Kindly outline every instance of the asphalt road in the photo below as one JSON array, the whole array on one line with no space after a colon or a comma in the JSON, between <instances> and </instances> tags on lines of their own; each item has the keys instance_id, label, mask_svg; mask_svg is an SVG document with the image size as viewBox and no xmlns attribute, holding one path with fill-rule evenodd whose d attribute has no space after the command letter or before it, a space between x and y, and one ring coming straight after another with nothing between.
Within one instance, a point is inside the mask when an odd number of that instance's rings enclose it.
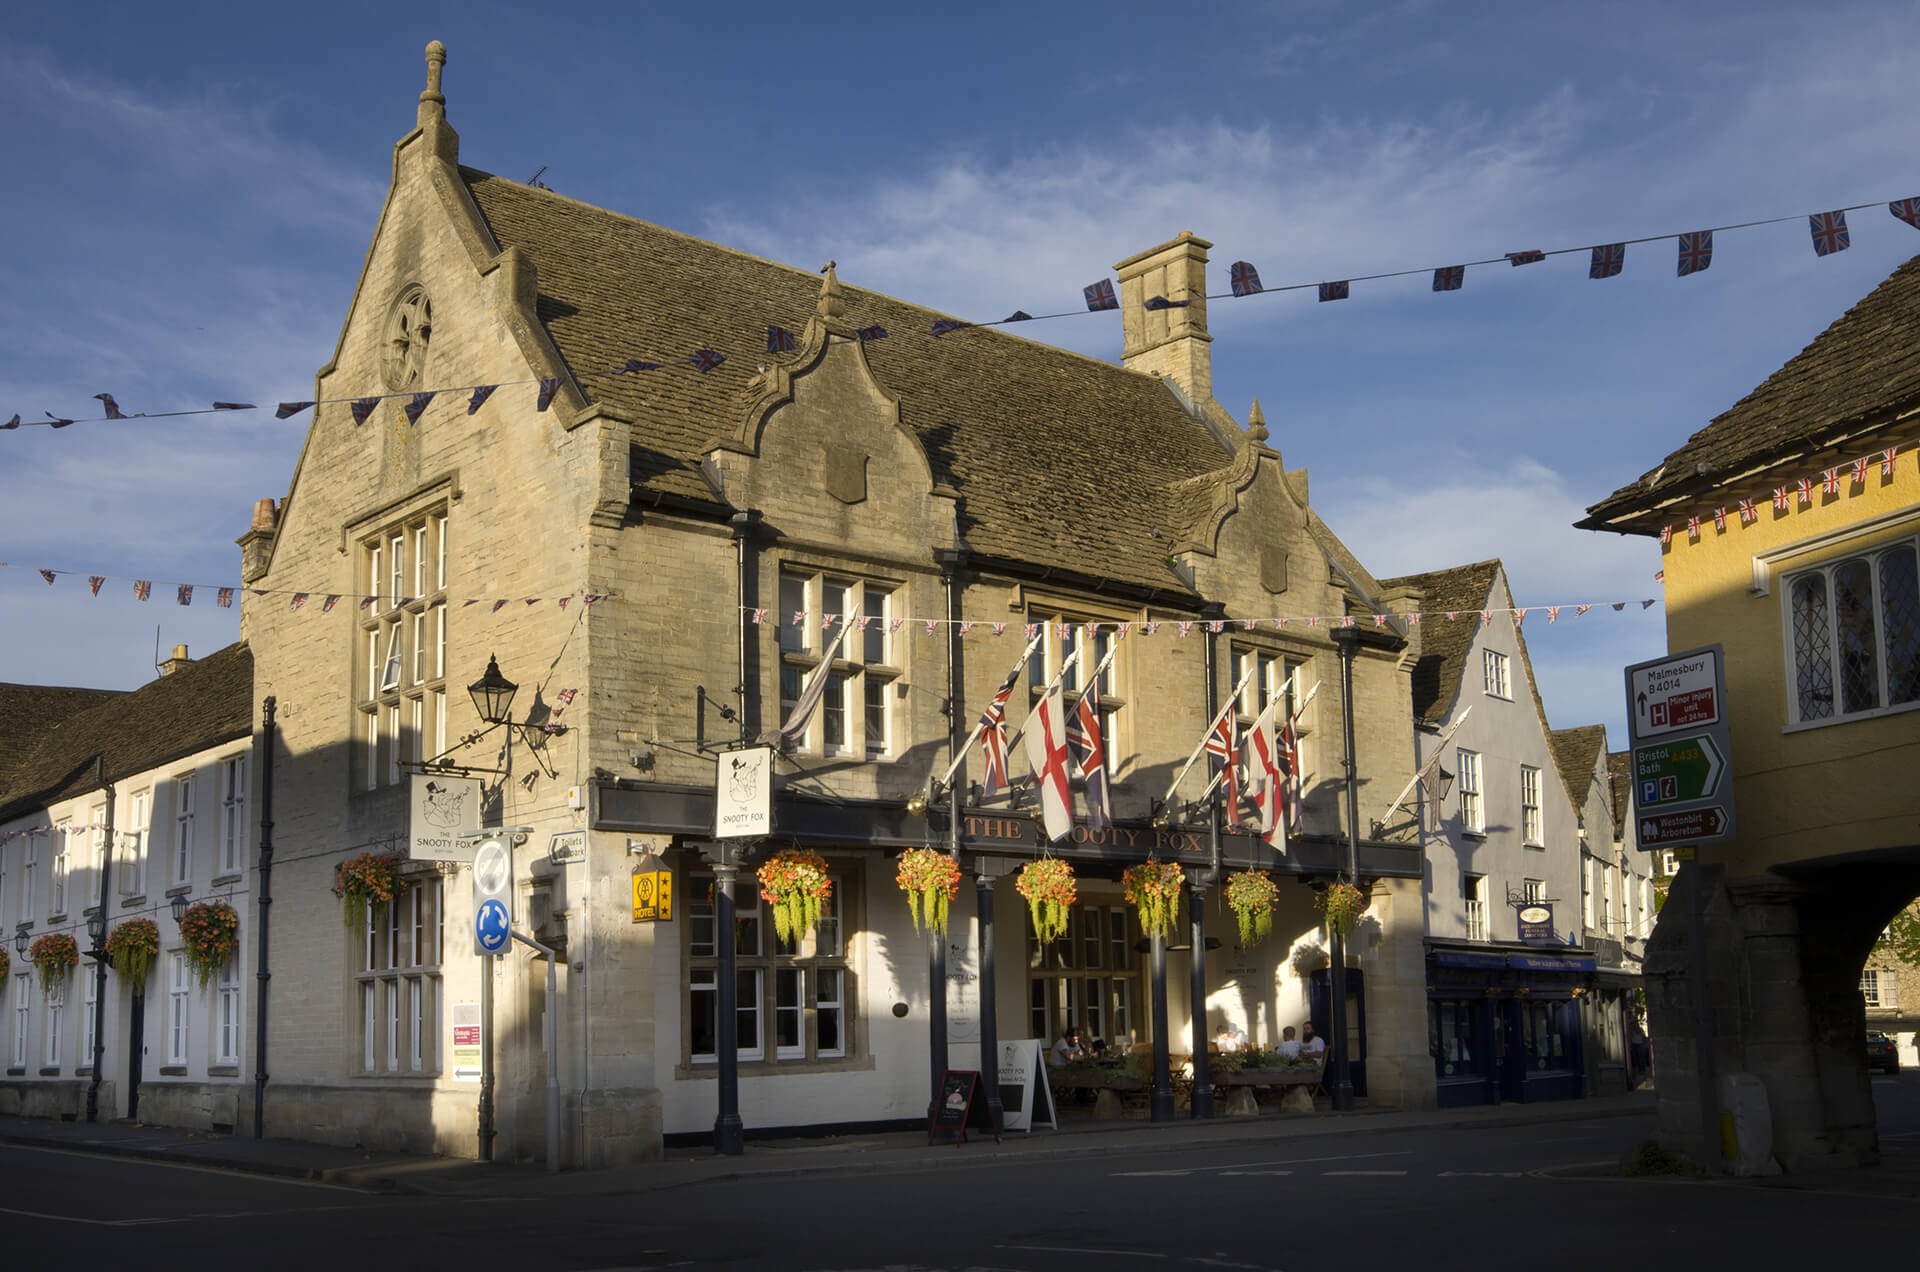
<instances>
[{"instance_id":1,"label":"asphalt road","mask_svg":"<svg viewBox=\"0 0 1920 1272\"><path fill-rule=\"evenodd\" d=\"M1896 1252L1906 1247L1920 1203L1836 1188L1777 1189L1735 1184L1595 1178L1581 1167L1614 1161L1651 1133L1651 1117L1614 1117L1525 1127L1340 1135L983 1164L932 1152L922 1168L690 1184L630 1195L465 1199L368 1195L335 1188L46 1150L0 1147L0 1241L8 1267L92 1266L377 1269L658 1269L684 1267L822 1272L941 1270L1083 1272L1417 1268L1424 1272L1526 1265L1562 1270L1832 1263L1839 1250ZM1888 1155L1920 1167L1920 1073L1874 1082Z\"/></svg>"}]
</instances>

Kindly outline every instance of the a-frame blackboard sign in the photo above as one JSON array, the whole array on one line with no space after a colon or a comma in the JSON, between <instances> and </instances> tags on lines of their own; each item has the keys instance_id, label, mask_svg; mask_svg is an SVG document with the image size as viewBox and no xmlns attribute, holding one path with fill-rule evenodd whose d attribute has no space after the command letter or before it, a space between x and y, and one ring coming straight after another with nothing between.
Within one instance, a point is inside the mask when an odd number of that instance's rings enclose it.
<instances>
[{"instance_id":1,"label":"a-frame blackboard sign","mask_svg":"<svg viewBox=\"0 0 1920 1272\"><path fill-rule=\"evenodd\" d=\"M929 1122L928 1144L933 1144L937 1133L948 1132L954 1133L956 1146L967 1141L967 1128L971 1126L993 1135L995 1142L1000 1143L999 1133L992 1125L990 1113L983 1101L975 1102L980 1088L978 1071L964 1070L946 1070L943 1074Z\"/></svg>"}]
</instances>

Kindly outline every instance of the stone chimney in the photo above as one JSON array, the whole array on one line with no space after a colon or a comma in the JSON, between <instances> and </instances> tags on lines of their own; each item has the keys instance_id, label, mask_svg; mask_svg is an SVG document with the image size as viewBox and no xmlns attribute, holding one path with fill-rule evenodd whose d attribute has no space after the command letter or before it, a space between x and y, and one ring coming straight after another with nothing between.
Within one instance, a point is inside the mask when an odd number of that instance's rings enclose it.
<instances>
[{"instance_id":1,"label":"stone chimney","mask_svg":"<svg viewBox=\"0 0 1920 1272\"><path fill-rule=\"evenodd\" d=\"M1204 406L1212 400L1210 354L1206 315L1206 264L1211 243L1183 230L1176 239L1117 263L1124 336L1123 365L1130 369L1164 376L1173 380L1193 401ZM1183 307L1147 309L1147 302L1159 298Z\"/></svg>"},{"instance_id":2,"label":"stone chimney","mask_svg":"<svg viewBox=\"0 0 1920 1272\"><path fill-rule=\"evenodd\" d=\"M185 644L178 644L173 647L172 656L159 665L159 671L162 676L170 675L182 669L192 661L189 656L189 647Z\"/></svg>"},{"instance_id":3,"label":"stone chimney","mask_svg":"<svg viewBox=\"0 0 1920 1272\"><path fill-rule=\"evenodd\" d=\"M236 541L242 549L242 581L249 584L255 582L265 574L276 536L281 508L272 498L261 498L256 502L250 530Z\"/></svg>"}]
</instances>

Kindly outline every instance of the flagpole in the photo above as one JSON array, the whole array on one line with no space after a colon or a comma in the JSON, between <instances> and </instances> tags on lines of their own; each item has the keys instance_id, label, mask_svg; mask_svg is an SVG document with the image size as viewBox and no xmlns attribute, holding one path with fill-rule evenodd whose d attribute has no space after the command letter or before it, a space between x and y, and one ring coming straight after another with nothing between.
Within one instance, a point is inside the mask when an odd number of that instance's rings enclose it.
<instances>
[{"instance_id":1,"label":"flagpole","mask_svg":"<svg viewBox=\"0 0 1920 1272\"><path fill-rule=\"evenodd\" d=\"M1443 758L1446 745L1465 721L1473 708L1469 704L1435 746L1433 758L1427 763L1420 766L1413 777L1402 790L1381 820L1383 825L1389 822L1407 796L1422 779L1429 768L1440 763Z\"/></svg>"},{"instance_id":2,"label":"flagpole","mask_svg":"<svg viewBox=\"0 0 1920 1272\"><path fill-rule=\"evenodd\" d=\"M966 741L956 752L949 767L933 786L935 790L945 787L957 770L974 743L979 738L983 726L977 719ZM1044 636L1044 630L1033 637L1017 661L1013 673L1017 675L1020 669L1024 665Z\"/></svg>"},{"instance_id":3,"label":"flagpole","mask_svg":"<svg viewBox=\"0 0 1920 1272\"><path fill-rule=\"evenodd\" d=\"M1198 759L1217 725L1233 709L1246 685L1260 667L1257 659L1249 659L1249 667L1218 713L1211 719L1202 734L1200 740L1170 785L1161 803L1170 804L1180 782Z\"/></svg>"}]
</instances>

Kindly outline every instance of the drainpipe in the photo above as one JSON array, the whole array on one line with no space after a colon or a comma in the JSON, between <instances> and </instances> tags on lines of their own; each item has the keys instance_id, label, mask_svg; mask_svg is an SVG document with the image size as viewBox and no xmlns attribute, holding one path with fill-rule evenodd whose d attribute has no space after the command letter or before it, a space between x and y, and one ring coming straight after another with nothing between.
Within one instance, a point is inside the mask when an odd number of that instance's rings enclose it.
<instances>
[{"instance_id":1,"label":"drainpipe","mask_svg":"<svg viewBox=\"0 0 1920 1272\"><path fill-rule=\"evenodd\" d=\"M273 757L277 699L270 694L263 702L263 726L260 758L262 801L259 865L256 1033L256 1059L254 1121L255 1139L264 1138L264 1093L268 1078L269 926L271 898L270 879L273 855L272 828Z\"/></svg>"}]
</instances>

